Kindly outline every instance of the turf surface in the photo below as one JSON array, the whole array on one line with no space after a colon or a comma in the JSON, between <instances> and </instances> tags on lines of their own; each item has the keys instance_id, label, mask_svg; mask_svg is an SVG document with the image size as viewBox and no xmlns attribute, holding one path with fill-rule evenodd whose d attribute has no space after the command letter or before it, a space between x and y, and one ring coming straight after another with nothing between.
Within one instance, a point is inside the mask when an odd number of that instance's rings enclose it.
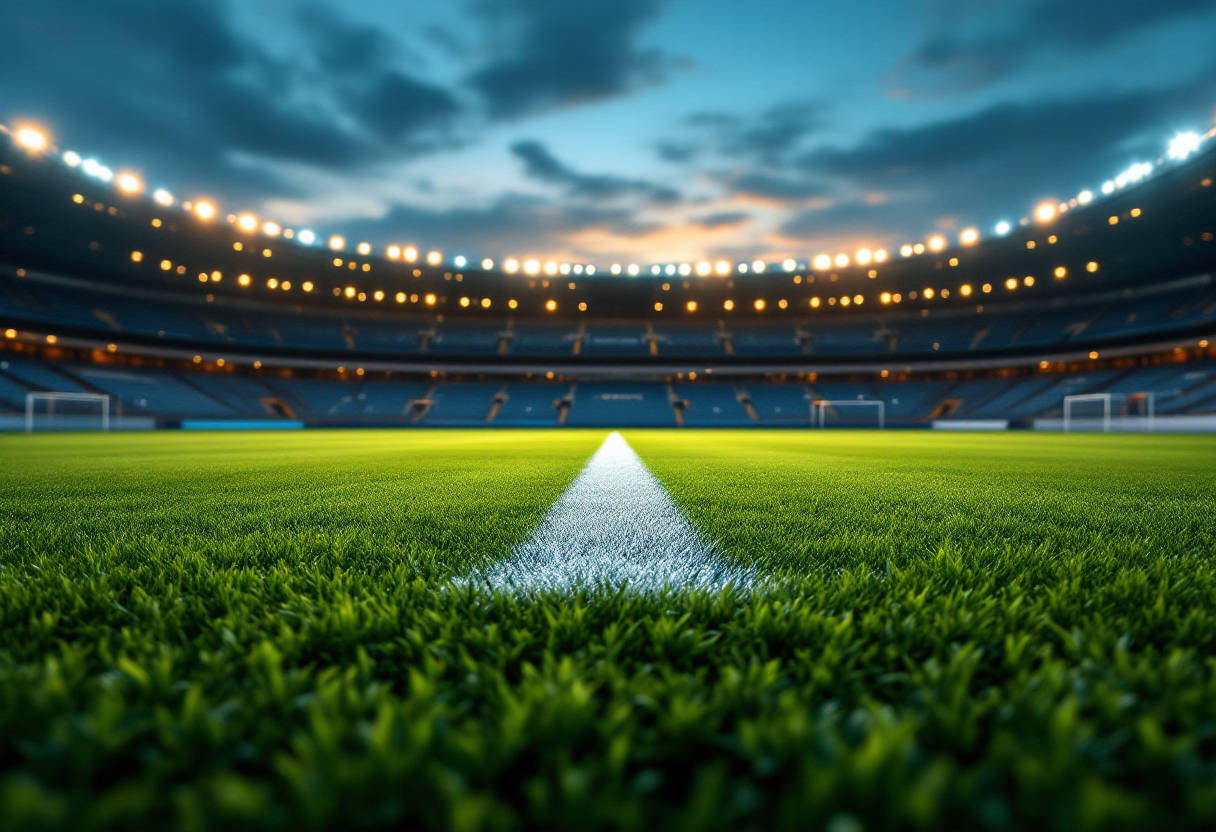
<instances>
[{"instance_id":1,"label":"turf surface","mask_svg":"<svg viewBox=\"0 0 1216 832\"><path fill-rule=\"evenodd\" d=\"M1216 445L1209 438L772 432L627 432L625 436L696 525L734 557L772 576L765 591L730 595L557 594L532 600L453 589L450 579L502 556L529 532L603 439L604 432L329 432L293 434L2 437L0 451L0 829L134 829L427 827L465 829L569 829L1210 828L1216 819Z\"/></svg>"}]
</instances>

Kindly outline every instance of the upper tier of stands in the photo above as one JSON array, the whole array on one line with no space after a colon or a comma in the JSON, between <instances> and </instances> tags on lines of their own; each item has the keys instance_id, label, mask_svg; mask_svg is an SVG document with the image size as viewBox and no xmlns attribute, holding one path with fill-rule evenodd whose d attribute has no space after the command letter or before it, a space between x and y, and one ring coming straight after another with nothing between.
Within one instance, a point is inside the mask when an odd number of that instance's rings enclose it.
<instances>
[{"instance_id":1,"label":"upper tier of stands","mask_svg":"<svg viewBox=\"0 0 1216 832\"><path fill-rule=\"evenodd\" d=\"M868 264L717 277L526 275L407 263L241 232L221 219L209 223L143 198L126 197L45 157L31 157L0 141L0 277L4 282L0 323L19 328L247 351L449 359L549 359L601 364L658 358L780 360L969 355L1152 339L1211 322L1211 275L1216 261L1216 147L1115 195L975 245Z\"/></svg>"},{"instance_id":2,"label":"upper tier of stands","mask_svg":"<svg viewBox=\"0 0 1216 832\"><path fill-rule=\"evenodd\" d=\"M620 363L640 365L675 360L710 360L726 362L940 360L1084 350L1115 344L1158 341L1216 330L1216 287L1209 273L1141 288L1073 297L938 310L884 310L841 318L785 318L758 323L726 320L698 321L538 322L508 318L461 319L448 316L272 305L252 300L218 296L180 297L164 292L115 288L31 274L21 277L0 271L0 322L19 329L79 335L103 342L181 347L235 355L331 357L339 361L368 359L500 362L519 359L566 363Z\"/></svg>"}]
</instances>

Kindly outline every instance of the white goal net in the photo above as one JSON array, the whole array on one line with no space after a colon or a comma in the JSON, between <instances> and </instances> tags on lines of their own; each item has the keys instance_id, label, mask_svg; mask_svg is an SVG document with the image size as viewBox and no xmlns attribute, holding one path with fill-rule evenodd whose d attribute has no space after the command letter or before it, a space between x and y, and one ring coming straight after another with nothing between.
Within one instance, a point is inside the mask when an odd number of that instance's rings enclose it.
<instances>
[{"instance_id":1,"label":"white goal net","mask_svg":"<svg viewBox=\"0 0 1216 832\"><path fill-rule=\"evenodd\" d=\"M1122 432L1146 432L1151 433L1155 431L1155 394L1151 392L1134 392L1130 393L1102 393L1071 395L1063 398L1063 428L1064 432L1079 431Z\"/></svg>"},{"instance_id":2,"label":"white goal net","mask_svg":"<svg viewBox=\"0 0 1216 832\"><path fill-rule=\"evenodd\" d=\"M33 432L37 430L110 431L110 396L101 394L50 392L31 392L26 395L25 426L26 432Z\"/></svg>"},{"instance_id":3,"label":"white goal net","mask_svg":"<svg viewBox=\"0 0 1216 832\"><path fill-rule=\"evenodd\" d=\"M818 428L839 427L884 429L885 425L885 403L880 400L820 400L812 401L812 424Z\"/></svg>"}]
</instances>

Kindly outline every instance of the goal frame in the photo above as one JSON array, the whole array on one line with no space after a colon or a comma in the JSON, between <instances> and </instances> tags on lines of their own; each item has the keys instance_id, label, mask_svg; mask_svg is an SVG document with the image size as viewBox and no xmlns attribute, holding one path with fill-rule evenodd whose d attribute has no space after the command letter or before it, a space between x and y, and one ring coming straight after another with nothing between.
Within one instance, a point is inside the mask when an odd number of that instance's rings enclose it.
<instances>
[{"instance_id":1,"label":"goal frame","mask_svg":"<svg viewBox=\"0 0 1216 832\"><path fill-rule=\"evenodd\" d=\"M1102 432L1107 433L1112 432L1113 418L1113 406L1115 401L1128 401L1139 400L1145 402L1146 412L1140 418L1144 420L1148 433L1155 433L1155 393L1148 391L1139 391L1130 393L1097 393L1066 395L1063 400L1063 421L1062 428L1064 432L1071 432L1073 419L1072 414L1072 406L1079 402L1101 402L1103 406Z\"/></svg>"},{"instance_id":2,"label":"goal frame","mask_svg":"<svg viewBox=\"0 0 1216 832\"><path fill-rule=\"evenodd\" d=\"M885 400L835 400L817 399L812 402L812 424L820 429L826 429L826 411L828 407L836 408L843 407L870 406L878 406L878 429L885 429Z\"/></svg>"},{"instance_id":3,"label":"goal frame","mask_svg":"<svg viewBox=\"0 0 1216 832\"><path fill-rule=\"evenodd\" d=\"M55 403L59 401L93 401L100 402L102 406L101 415L102 431L107 433L110 429L110 401L112 397L106 394L59 392L30 392L26 394L25 409L25 433L34 433L34 406L37 401L44 400L48 402L47 416L53 420Z\"/></svg>"}]
</instances>

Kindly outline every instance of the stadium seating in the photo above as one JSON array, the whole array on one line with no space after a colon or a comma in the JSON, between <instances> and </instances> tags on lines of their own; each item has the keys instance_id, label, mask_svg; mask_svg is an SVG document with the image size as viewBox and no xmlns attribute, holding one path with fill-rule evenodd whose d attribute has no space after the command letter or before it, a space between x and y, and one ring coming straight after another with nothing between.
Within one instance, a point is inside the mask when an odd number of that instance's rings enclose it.
<instances>
[{"instance_id":1,"label":"stadium seating","mask_svg":"<svg viewBox=\"0 0 1216 832\"><path fill-rule=\"evenodd\" d=\"M571 408L565 424L571 426L676 426L676 418L667 386L660 384L635 383L585 383L577 385Z\"/></svg>"},{"instance_id":2,"label":"stadium seating","mask_svg":"<svg viewBox=\"0 0 1216 832\"><path fill-rule=\"evenodd\" d=\"M28 392L108 392L127 414L144 414L167 426L188 419L283 420L312 424L487 425L801 426L810 424L814 401L883 402L889 427L925 427L938 418L1010 420L1019 427L1060 414L1064 395L1152 392L1160 414L1216 413L1216 237L1216 153L1206 152L1140 184L1055 217L1049 228L1032 223L969 247L822 270L796 259L780 269L721 271L702 277L553 276L556 268L522 274L455 268L455 263L419 264L289 243L284 235L255 244L222 221L203 223L141 197L114 206L112 188L0 142L6 189L0 218L0 410L20 411ZM868 414L874 411L841 406L831 415Z\"/></svg>"}]
</instances>

